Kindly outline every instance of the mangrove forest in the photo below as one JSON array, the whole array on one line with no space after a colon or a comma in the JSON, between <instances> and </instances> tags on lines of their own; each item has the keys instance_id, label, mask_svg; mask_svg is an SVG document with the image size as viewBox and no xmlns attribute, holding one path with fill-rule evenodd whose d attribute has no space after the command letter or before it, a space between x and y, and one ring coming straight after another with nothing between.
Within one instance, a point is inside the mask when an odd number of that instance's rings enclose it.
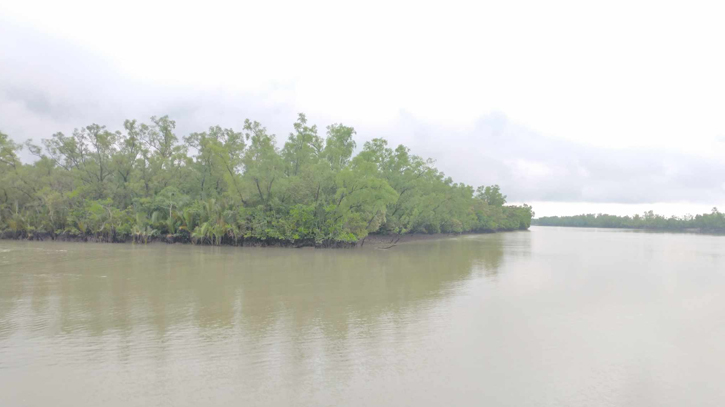
<instances>
[{"instance_id":1,"label":"mangrove forest","mask_svg":"<svg viewBox=\"0 0 725 407\"><path fill-rule=\"evenodd\" d=\"M50 239L113 242L147 242L151 240L203 244L254 245L340 246L353 245L371 234L391 235L509 231L529 228L533 212L529 205L508 205L498 185L475 187L455 182L433 166L435 161L414 155L403 144L392 149L383 138L371 139L358 149L353 128L338 123L326 127L323 135L300 114L283 146L260 123L246 120L241 131L214 126L205 131L178 137L174 119L152 116L148 124L128 119L118 132L96 124L76 129L69 135L57 133L37 144L30 140L21 145L0 132L0 229L4 238L45 240ZM24 164L18 156L22 148L37 159Z\"/></svg>"}]
</instances>

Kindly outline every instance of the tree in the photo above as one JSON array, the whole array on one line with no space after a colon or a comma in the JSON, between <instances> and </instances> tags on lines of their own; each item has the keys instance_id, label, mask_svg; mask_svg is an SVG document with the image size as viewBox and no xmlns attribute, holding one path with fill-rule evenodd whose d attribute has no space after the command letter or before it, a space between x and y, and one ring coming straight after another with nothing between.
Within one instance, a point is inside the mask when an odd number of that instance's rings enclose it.
<instances>
[{"instance_id":1,"label":"tree","mask_svg":"<svg viewBox=\"0 0 725 407\"><path fill-rule=\"evenodd\" d=\"M257 122L252 122L247 120L244 127L246 139L250 141L249 147L244 155L243 162L245 169L244 178L248 186L258 194L258 204L270 204L274 192L275 180L279 184L280 179L284 174L284 162L277 149L274 135L269 135L264 127Z\"/></svg>"},{"instance_id":2,"label":"tree","mask_svg":"<svg viewBox=\"0 0 725 407\"><path fill-rule=\"evenodd\" d=\"M500 187L497 185L483 187L483 186L477 188L476 193L476 197L483 200L490 205L495 206L503 206L506 202L507 197L500 192Z\"/></svg>"},{"instance_id":3,"label":"tree","mask_svg":"<svg viewBox=\"0 0 725 407\"><path fill-rule=\"evenodd\" d=\"M295 176L299 174L300 169L322 154L323 146L323 141L317 134L317 126L307 126L307 121L305 115L300 113L297 121L294 125L295 132L290 134L288 140L285 144L282 153L286 163L288 164L287 175Z\"/></svg>"},{"instance_id":4,"label":"tree","mask_svg":"<svg viewBox=\"0 0 725 407\"><path fill-rule=\"evenodd\" d=\"M116 151L117 134L107 131L105 126L94 124L75 130L70 138L59 132L53 135L51 139L44 140L44 144L51 158L59 165L65 169L80 182L94 199L100 199L106 193L106 181L112 173L111 169L112 157Z\"/></svg>"},{"instance_id":5,"label":"tree","mask_svg":"<svg viewBox=\"0 0 725 407\"><path fill-rule=\"evenodd\" d=\"M327 127L327 136L323 153L324 158L329 162L333 171L338 171L347 166L357 143L352 139L356 132L352 127L348 127L341 124L334 124Z\"/></svg>"}]
</instances>

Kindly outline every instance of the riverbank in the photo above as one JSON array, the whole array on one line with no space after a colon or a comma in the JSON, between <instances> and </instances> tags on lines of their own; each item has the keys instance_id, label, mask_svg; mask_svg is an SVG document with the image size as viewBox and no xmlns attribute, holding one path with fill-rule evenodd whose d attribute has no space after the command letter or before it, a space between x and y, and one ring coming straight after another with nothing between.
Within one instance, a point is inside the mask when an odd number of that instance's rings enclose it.
<instances>
[{"instance_id":1,"label":"riverbank","mask_svg":"<svg viewBox=\"0 0 725 407\"><path fill-rule=\"evenodd\" d=\"M451 233L423 234L388 235L382 235L376 234L368 236L357 245L363 247L370 246L374 246L383 248L406 243L447 239L464 236L492 234L497 233L503 233L529 231L529 229L522 230L519 229L515 230L508 230L477 232Z\"/></svg>"},{"instance_id":2,"label":"riverbank","mask_svg":"<svg viewBox=\"0 0 725 407\"><path fill-rule=\"evenodd\" d=\"M278 239L263 239L224 236L218 241L193 239L189 233L180 233L172 235L139 236L131 235L74 235L68 234L30 233L7 231L0 233L1 240L51 241L89 243L127 243L150 244L154 243L177 244L187 244L211 246L304 248L302 247L323 248L342 248L373 247L383 249L389 249L401 244L420 241L437 240L468 235L474 235L520 231L516 230L509 230L457 233L417 234L406 234L402 235L390 234L371 234L356 242L349 242L328 240L320 242L309 239L302 239L293 241Z\"/></svg>"}]
</instances>

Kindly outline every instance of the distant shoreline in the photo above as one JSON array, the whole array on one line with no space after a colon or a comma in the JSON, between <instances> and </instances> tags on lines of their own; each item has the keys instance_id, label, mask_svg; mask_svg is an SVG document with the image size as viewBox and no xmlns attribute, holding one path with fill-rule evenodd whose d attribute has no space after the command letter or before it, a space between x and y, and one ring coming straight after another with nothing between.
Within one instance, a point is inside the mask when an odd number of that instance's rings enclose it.
<instances>
[{"instance_id":1,"label":"distant shoreline","mask_svg":"<svg viewBox=\"0 0 725 407\"><path fill-rule=\"evenodd\" d=\"M625 216L620 216L605 214L583 214L572 216L558 216L542 217L531 220L531 225L540 226L579 227L610 228L671 232L725 234L725 214L719 212L717 208L713 208L711 213L699 214L694 216L688 215L681 217L673 216L667 217L656 214L652 211L647 211L643 215Z\"/></svg>"},{"instance_id":2,"label":"distant shoreline","mask_svg":"<svg viewBox=\"0 0 725 407\"><path fill-rule=\"evenodd\" d=\"M638 227L612 226L594 226L556 225L547 225L537 224L532 222L531 226L548 227L559 227L583 229L615 229L639 231L662 233L678 233L701 234L721 235L725 235L725 229L709 229L693 228L673 229Z\"/></svg>"}]
</instances>

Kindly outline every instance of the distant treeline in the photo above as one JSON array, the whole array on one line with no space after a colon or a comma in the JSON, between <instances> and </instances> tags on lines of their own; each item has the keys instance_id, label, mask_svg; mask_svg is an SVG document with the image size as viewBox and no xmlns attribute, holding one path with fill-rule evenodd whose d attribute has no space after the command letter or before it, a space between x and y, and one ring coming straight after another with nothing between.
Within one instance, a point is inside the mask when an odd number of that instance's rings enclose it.
<instances>
[{"instance_id":1,"label":"distant treeline","mask_svg":"<svg viewBox=\"0 0 725 407\"><path fill-rule=\"evenodd\" d=\"M691 230L720 233L725 232L725 214L719 212L717 208L713 208L711 214L689 215L682 217L666 217L655 214L651 211L646 212L642 215L626 216L618 216L603 214L585 214L574 216L554 217L544 217L532 220L533 225L547 226L588 227L609 228L625 228L682 231Z\"/></svg>"},{"instance_id":2,"label":"distant treeline","mask_svg":"<svg viewBox=\"0 0 725 407\"><path fill-rule=\"evenodd\" d=\"M301 113L283 147L259 123L246 120L241 132L217 126L179 138L175 132L175 122L167 117L152 117L150 123L127 120L119 132L94 124L76 130L70 135L58 133L36 145L31 140L20 146L0 132L0 230L4 238L91 240L114 242L159 240L205 244L281 244L328 246L353 244L371 233L385 234L486 232L528 229L533 212L530 206L509 206L497 185L476 188L454 181L432 166L434 161L411 154L407 147L389 148L385 139L371 139L356 156L355 129L337 123L327 127L323 138ZM33 164L22 163L17 156L23 146L38 158Z\"/></svg>"}]
</instances>

